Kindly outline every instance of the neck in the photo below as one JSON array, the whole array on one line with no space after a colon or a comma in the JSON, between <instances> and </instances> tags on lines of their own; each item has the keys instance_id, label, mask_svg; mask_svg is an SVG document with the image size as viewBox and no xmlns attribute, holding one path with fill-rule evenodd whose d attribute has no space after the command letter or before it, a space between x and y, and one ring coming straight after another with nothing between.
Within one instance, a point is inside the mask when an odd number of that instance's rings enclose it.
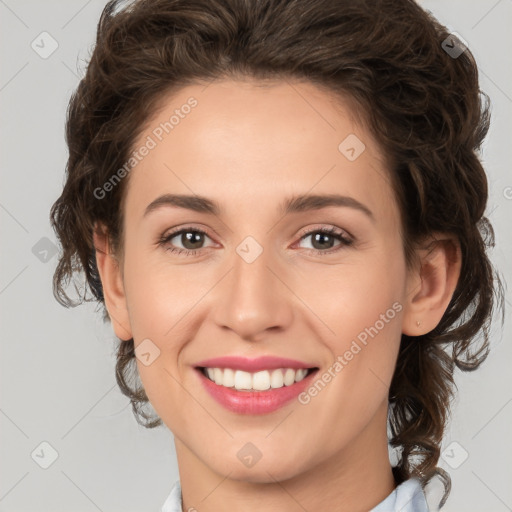
<instances>
[{"instance_id":1,"label":"neck","mask_svg":"<svg viewBox=\"0 0 512 512\"><path fill-rule=\"evenodd\" d=\"M370 510L386 498L396 486L389 460L386 430L387 420L387 401L378 410L373 419L358 436L329 458L286 480L278 481L268 472L268 482L253 482L229 479L229 470L225 476L212 471L181 442L175 437L184 511L197 509L203 512L226 512L234 510L279 512L297 512L305 510L331 509L335 503L337 512L361 512Z\"/></svg>"}]
</instances>

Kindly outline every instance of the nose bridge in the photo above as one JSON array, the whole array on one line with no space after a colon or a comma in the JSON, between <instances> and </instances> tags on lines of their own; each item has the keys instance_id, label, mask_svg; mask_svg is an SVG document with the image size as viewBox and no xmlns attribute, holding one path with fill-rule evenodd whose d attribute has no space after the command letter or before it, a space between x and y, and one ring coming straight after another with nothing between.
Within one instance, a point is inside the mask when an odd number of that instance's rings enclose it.
<instances>
[{"instance_id":1,"label":"nose bridge","mask_svg":"<svg viewBox=\"0 0 512 512\"><path fill-rule=\"evenodd\" d=\"M222 286L215 317L217 324L221 327L227 327L234 331L242 338L251 338L270 328L285 327L291 320L292 313L290 301L286 297L286 287L276 276L275 263L276 259L269 248L264 247L252 237L246 237L235 249L232 261L232 270Z\"/></svg>"}]
</instances>

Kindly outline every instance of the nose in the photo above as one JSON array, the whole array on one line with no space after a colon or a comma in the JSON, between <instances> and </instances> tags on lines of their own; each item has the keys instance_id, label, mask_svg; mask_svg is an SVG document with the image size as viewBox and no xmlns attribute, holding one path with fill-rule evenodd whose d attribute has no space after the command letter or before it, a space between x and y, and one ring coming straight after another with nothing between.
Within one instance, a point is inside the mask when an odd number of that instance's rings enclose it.
<instances>
[{"instance_id":1,"label":"nose","mask_svg":"<svg viewBox=\"0 0 512 512\"><path fill-rule=\"evenodd\" d=\"M216 323L220 328L231 330L244 340L255 341L265 335L266 331L273 330L277 331L287 329L291 324L293 317L293 293L287 285L286 273L283 264L279 264L272 256L270 250L265 250L253 260L241 251L234 255L232 268L228 275L224 278L217 288L216 304L214 318ZM249 252L255 250L254 246L249 246Z\"/></svg>"}]
</instances>

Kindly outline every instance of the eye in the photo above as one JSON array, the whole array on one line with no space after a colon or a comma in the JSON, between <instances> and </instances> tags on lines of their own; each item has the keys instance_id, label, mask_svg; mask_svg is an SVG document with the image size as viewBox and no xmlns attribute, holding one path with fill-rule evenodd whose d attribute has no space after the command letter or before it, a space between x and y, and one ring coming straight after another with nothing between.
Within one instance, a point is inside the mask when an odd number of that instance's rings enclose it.
<instances>
[{"instance_id":1,"label":"eye","mask_svg":"<svg viewBox=\"0 0 512 512\"><path fill-rule=\"evenodd\" d=\"M326 228L326 227L316 229L307 231L301 235L301 241L311 238L312 249L308 249L317 254L329 254L341 250L343 247L353 245L354 240L343 231L335 227ZM336 248L332 249L332 245L336 241L340 242Z\"/></svg>"},{"instance_id":2,"label":"eye","mask_svg":"<svg viewBox=\"0 0 512 512\"><path fill-rule=\"evenodd\" d=\"M204 248L205 238L210 238L204 230L199 228L189 226L171 232L161 237L158 244L172 253L183 254L186 256L194 256L199 250ZM312 238L312 248L306 251L318 254L331 254L353 244L354 240L343 231L335 227L321 227L316 229L303 232L300 236L299 243L309 238ZM337 241L340 243L333 249L332 244ZM176 247L177 243L182 245L182 247ZM176 242L172 242L175 238Z\"/></svg>"},{"instance_id":3,"label":"eye","mask_svg":"<svg viewBox=\"0 0 512 512\"><path fill-rule=\"evenodd\" d=\"M159 245L164 246L169 252L181 254L184 253L187 255L194 255L198 249L201 249L204 242L205 237L208 238L206 231L199 228L191 227L187 227L172 232L162 237L159 241ZM175 239L185 247L174 247L175 243L171 244L171 240ZM171 245L171 248L166 246Z\"/></svg>"}]
</instances>

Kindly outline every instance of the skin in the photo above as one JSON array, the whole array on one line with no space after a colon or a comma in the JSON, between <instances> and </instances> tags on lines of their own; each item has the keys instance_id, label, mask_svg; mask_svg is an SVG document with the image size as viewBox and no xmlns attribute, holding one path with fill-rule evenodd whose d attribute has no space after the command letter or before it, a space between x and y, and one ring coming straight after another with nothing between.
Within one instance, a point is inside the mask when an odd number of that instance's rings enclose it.
<instances>
[{"instance_id":1,"label":"skin","mask_svg":"<svg viewBox=\"0 0 512 512\"><path fill-rule=\"evenodd\" d=\"M139 147L155 128L193 95L199 104L131 171L124 208L124 254L113 254L101 225L97 226L94 237L105 300L116 335L123 340L134 338L136 348L147 337L158 347L161 355L148 366L137 360L139 374L151 404L174 435L185 511L192 507L203 512L236 510L297 511L335 508L340 511L366 511L380 503L396 487L389 462L386 431L388 391L396 363L402 332L417 337L438 325L454 291L460 271L460 249L453 237L437 233L438 242L432 250L417 248L418 264L407 269L400 232L400 215L382 153L366 129L354 121L356 111L312 84L283 81L265 84L248 80L220 80L207 85L191 85L165 98L162 109L155 113L134 147ZM294 357L325 372L365 327L372 326L396 301L403 307L306 406L294 401L272 413L260 415L237 414L224 409L205 392L193 367L202 359L225 355ZM334 206L282 216L278 208L282 200L294 194L330 194L334 192L353 197L372 211L374 220L355 208ZM217 201L223 210L219 216L168 206L143 215L148 204L163 193L197 194ZM190 248L181 234L162 247L157 241L173 227L202 227L208 234L194 256L169 252L169 247ZM349 247L329 236L323 246L315 244L311 234L301 239L302 232L333 226L348 233L355 241ZM355 134L367 147L355 161L349 161L337 148L348 134ZM248 235L255 239L264 252L249 265L235 250ZM237 453L248 441L258 448L263 457L250 469L237 458Z\"/></svg>"}]
</instances>

